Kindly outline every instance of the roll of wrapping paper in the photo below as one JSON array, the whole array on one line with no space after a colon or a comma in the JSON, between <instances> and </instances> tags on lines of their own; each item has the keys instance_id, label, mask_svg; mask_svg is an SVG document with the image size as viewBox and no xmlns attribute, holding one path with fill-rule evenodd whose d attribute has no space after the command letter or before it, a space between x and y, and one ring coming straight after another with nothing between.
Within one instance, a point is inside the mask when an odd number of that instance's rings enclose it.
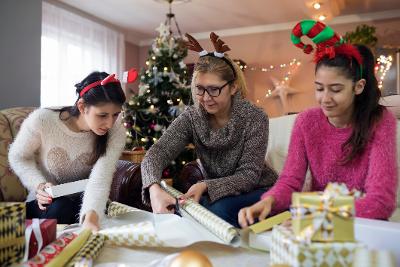
<instances>
[{"instance_id":1,"label":"roll of wrapping paper","mask_svg":"<svg viewBox=\"0 0 400 267\"><path fill-rule=\"evenodd\" d=\"M100 230L98 234L106 236L107 243L118 246L137 246L156 247L160 247L165 245L157 236L153 223L150 221L145 221L143 222L137 223L120 226L113 227Z\"/></svg>"},{"instance_id":2,"label":"roll of wrapping paper","mask_svg":"<svg viewBox=\"0 0 400 267\"><path fill-rule=\"evenodd\" d=\"M77 235L74 233L64 233L58 238L53 242L48 245L44 248L35 256L28 261L23 263L22 266L25 267L42 267L44 266L59 254L60 254L63 249L71 242L75 239Z\"/></svg>"},{"instance_id":3,"label":"roll of wrapping paper","mask_svg":"<svg viewBox=\"0 0 400 267\"><path fill-rule=\"evenodd\" d=\"M108 204L107 211L107 215L111 217L113 217L130 212L140 210L138 209L133 207L117 202L111 202Z\"/></svg>"},{"instance_id":4,"label":"roll of wrapping paper","mask_svg":"<svg viewBox=\"0 0 400 267\"><path fill-rule=\"evenodd\" d=\"M66 265L71 259L84 245L91 235L91 230L86 229L81 232L73 241L64 248L61 253L50 261L46 266L47 267L57 267Z\"/></svg>"},{"instance_id":5,"label":"roll of wrapping paper","mask_svg":"<svg viewBox=\"0 0 400 267\"><path fill-rule=\"evenodd\" d=\"M90 236L90 237L84 245L68 264L67 267L74 267L76 263L77 264L81 263L82 262L89 262L95 260L103 247L105 242L105 237L106 236L97 234Z\"/></svg>"},{"instance_id":6,"label":"roll of wrapping paper","mask_svg":"<svg viewBox=\"0 0 400 267\"><path fill-rule=\"evenodd\" d=\"M219 238L225 242L230 244L239 237L239 233L234 226L228 223L202 206L198 203L188 198L181 206L182 209L199 223L205 227L211 232ZM163 180L161 184L164 190L174 197L174 198L178 198L184 194L166 184Z\"/></svg>"}]
</instances>

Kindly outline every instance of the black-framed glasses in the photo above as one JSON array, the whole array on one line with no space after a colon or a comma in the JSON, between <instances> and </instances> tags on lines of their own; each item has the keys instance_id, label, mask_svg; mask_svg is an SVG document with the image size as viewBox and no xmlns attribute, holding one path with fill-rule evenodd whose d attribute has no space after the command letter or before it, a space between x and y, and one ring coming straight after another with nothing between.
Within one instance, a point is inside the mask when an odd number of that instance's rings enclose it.
<instances>
[{"instance_id":1,"label":"black-framed glasses","mask_svg":"<svg viewBox=\"0 0 400 267\"><path fill-rule=\"evenodd\" d=\"M222 89L233 81L233 80L230 81L226 82L226 83L219 87L217 86L211 86L205 87L201 85L196 85L196 94L200 96L203 96L207 90L208 95L214 97L218 97L220 94Z\"/></svg>"}]
</instances>

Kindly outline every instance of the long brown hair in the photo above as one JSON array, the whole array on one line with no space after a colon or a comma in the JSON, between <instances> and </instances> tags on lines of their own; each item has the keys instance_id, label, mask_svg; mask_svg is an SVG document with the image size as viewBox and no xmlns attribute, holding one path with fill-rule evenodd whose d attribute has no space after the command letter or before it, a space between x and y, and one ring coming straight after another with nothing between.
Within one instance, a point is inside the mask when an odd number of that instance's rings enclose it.
<instances>
[{"instance_id":1,"label":"long brown hair","mask_svg":"<svg viewBox=\"0 0 400 267\"><path fill-rule=\"evenodd\" d=\"M349 59L347 56L338 55L330 60L327 56L319 61L316 66L316 71L322 66L333 67L338 69L342 75L353 81L353 84L362 79L366 79L366 83L363 92L355 96L354 105L354 111L352 117L353 130L351 135L348 139L342 146L345 156L342 160L342 163L345 164L353 160L363 152L369 140L373 133L375 124L380 120L384 107L378 104L381 96L381 92L378 87L378 83L374 73L375 59L370 49L363 45L355 45L363 58L362 71L360 71L360 66L354 58Z\"/></svg>"},{"instance_id":2,"label":"long brown hair","mask_svg":"<svg viewBox=\"0 0 400 267\"><path fill-rule=\"evenodd\" d=\"M104 85L99 85L95 87L88 91L81 97L79 95L83 88L90 84L94 82L99 81L107 77L109 73L103 72L99 72L95 71L90 74L86 77L79 83L75 85L78 98L73 106L69 106L58 109L54 109L52 110L60 112L60 120L66 120L72 117L80 117L80 112L77 106L78 100L82 98L86 106L94 106L99 104L108 103L113 103L122 106L125 101L125 95L119 83L108 83ZM94 149L90 162L93 164L103 155L105 154L107 149L108 133L104 135L97 135L95 140ZM67 111L69 116L61 118L61 113Z\"/></svg>"}]
</instances>

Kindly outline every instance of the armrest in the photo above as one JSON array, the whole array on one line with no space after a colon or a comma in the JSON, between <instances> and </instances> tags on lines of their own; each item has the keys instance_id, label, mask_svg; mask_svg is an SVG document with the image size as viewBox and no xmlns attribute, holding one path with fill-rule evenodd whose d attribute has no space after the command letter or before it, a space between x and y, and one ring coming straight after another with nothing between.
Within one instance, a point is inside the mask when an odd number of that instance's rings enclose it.
<instances>
[{"instance_id":1,"label":"armrest","mask_svg":"<svg viewBox=\"0 0 400 267\"><path fill-rule=\"evenodd\" d=\"M191 186L199 181L204 180L204 178L199 165L198 165L197 161L193 161L184 165L184 166L177 180L175 185L177 189L184 193L188 191L188 190Z\"/></svg>"},{"instance_id":2,"label":"armrest","mask_svg":"<svg viewBox=\"0 0 400 267\"><path fill-rule=\"evenodd\" d=\"M129 161L119 160L117 163L117 167L114 175L109 197L111 201L115 201L134 207L144 210L151 211L150 207L144 204L143 205L141 194L142 187L141 172L140 164L133 163Z\"/></svg>"}]
</instances>

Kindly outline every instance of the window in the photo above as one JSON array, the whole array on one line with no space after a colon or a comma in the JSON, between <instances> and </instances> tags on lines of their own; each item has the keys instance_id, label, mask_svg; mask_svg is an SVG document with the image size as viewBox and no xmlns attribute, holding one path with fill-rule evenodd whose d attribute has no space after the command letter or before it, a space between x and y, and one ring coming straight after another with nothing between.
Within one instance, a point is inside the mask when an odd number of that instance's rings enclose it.
<instances>
[{"instance_id":1,"label":"window","mask_svg":"<svg viewBox=\"0 0 400 267\"><path fill-rule=\"evenodd\" d=\"M92 71L105 71L109 73L115 73L120 77L123 70L124 59L125 55L124 38L122 33L47 2L43 2L42 9L41 67L41 107L56 106L64 106L71 105L76 101L77 97L74 85L79 82Z\"/></svg>"}]
</instances>

